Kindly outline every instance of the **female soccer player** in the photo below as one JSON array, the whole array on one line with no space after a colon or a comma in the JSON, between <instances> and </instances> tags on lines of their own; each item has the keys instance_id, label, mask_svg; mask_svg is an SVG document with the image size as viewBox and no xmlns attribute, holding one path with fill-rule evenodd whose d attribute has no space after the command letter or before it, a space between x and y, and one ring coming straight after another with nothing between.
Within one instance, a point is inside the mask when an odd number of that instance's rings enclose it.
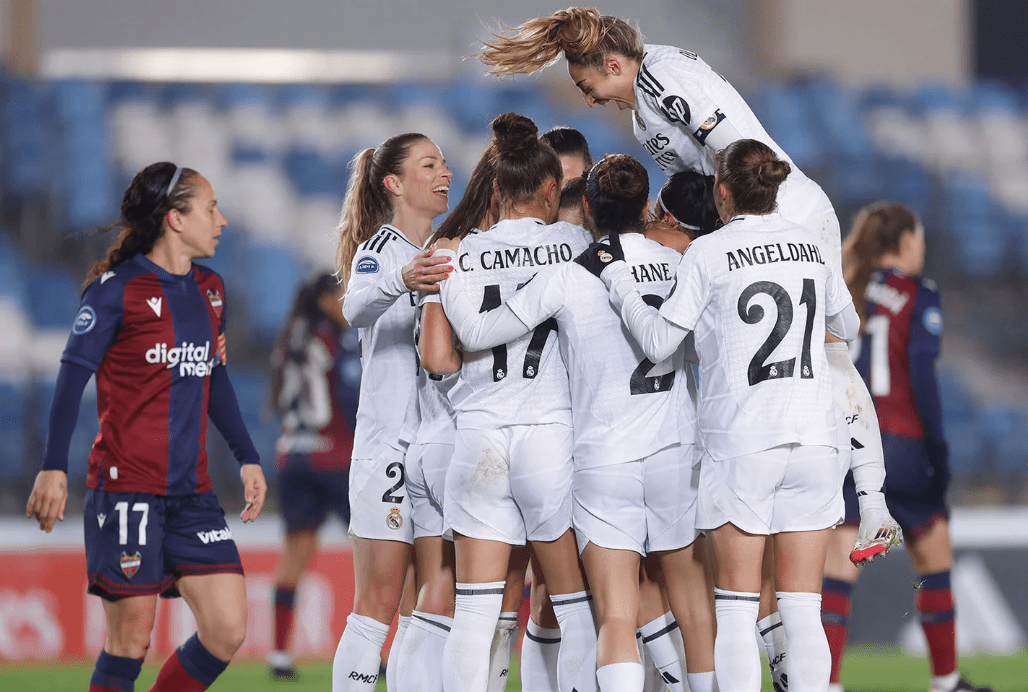
<instances>
[{"instance_id":1,"label":"female soccer player","mask_svg":"<svg viewBox=\"0 0 1028 692\"><path fill-rule=\"evenodd\" d=\"M64 516L69 445L84 387L95 372L100 426L90 457L84 522L88 591L102 598L108 634L90 681L91 692L132 692L149 644L159 596L186 598L199 630L166 660L152 689L158 692L206 690L225 669L246 635L247 603L240 557L207 473L206 435L208 415L239 459L247 504L241 515L244 522L257 519L265 500L266 486L258 455L245 428L225 365L226 295L220 276L192 260L213 256L226 221L218 207L211 184L196 171L163 161L138 171L122 197L119 238L91 269L64 354L50 416L46 456L25 510L47 532Z\"/></svg>"},{"instance_id":2,"label":"female soccer player","mask_svg":"<svg viewBox=\"0 0 1028 692\"><path fill-rule=\"evenodd\" d=\"M432 220L447 211L451 174L437 145L422 134L410 133L392 137L375 148L364 150L355 156L340 219L338 265L345 290L342 311L348 323L359 330L363 371L351 465L349 492L354 558L354 610L349 616L333 662L333 692L373 689L378 675L381 651L400 600L409 561L412 532L409 498L404 488L404 456L414 429L404 432L404 419L416 393L417 357L414 340L415 290L434 291L447 269L421 248L432 233Z\"/></svg>"},{"instance_id":3,"label":"female soccer player","mask_svg":"<svg viewBox=\"0 0 1028 692\"><path fill-rule=\"evenodd\" d=\"M447 474L444 508L446 523L454 532L457 563L457 594L454 625L446 645L443 670L445 690L485 690L490 643L499 612L512 547L530 541L547 580L562 635L561 658L562 689L595 689L590 660L595 644L592 615L571 532L570 468L571 426L567 375L547 324L536 332L486 352L464 351L460 379L450 396L457 414L457 432L454 455ZM555 217L559 202L562 173L559 158L550 146L538 140L534 122L511 112L497 117L492 124L496 154L496 194L501 220L486 232L468 234L460 244L458 281L485 310L499 305L504 293L510 295L542 267L569 261L587 245L583 229L567 224L548 225Z\"/></svg>"},{"instance_id":4,"label":"female soccer player","mask_svg":"<svg viewBox=\"0 0 1028 692\"><path fill-rule=\"evenodd\" d=\"M911 210L896 203L880 202L860 210L842 249L848 285L860 313L865 316L858 366L874 396L883 435L887 472L886 491L889 509L902 528L908 553L919 576L917 602L932 664L931 692L986 691L990 688L973 686L959 675L956 658L954 606L950 582L952 560L945 495L950 475L935 368L943 325L939 292L934 282L920 276L924 265L925 245L923 225ZM822 596L823 621L832 651L831 689L840 691L839 674L846 641L851 594L860 572L846 557L855 537L856 495L851 478L844 484L847 524L836 529L830 540Z\"/></svg>"},{"instance_id":5,"label":"female soccer player","mask_svg":"<svg viewBox=\"0 0 1028 692\"><path fill-rule=\"evenodd\" d=\"M746 137L763 142L791 167L778 195L778 212L786 219L816 232L830 254L824 259L840 266L840 225L830 201L819 186L798 170L780 147L769 136L738 92L694 53L674 47L645 44L639 31L623 20L588 8L573 7L526 21L509 36L498 36L487 42L479 57L497 76L536 72L564 55L571 76L589 106L615 103L620 110L633 109L635 136L667 175L686 170L714 174L715 154L733 142ZM830 357L835 403L850 424L850 437L858 442L849 459L859 491L863 525L857 547L863 557L887 551L897 535L897 526L887 512L881 489L884 479L884 461L877 421L873 415L870 395L850 361Z\"/></svg>"},{"instance_id":6,"label":"female soccer player","mask_svg":"<svg viewBox=\"0 0 1028 692\"><path fill-rule=\"evenodd\" d=\"M828 328L839 338L855 337L859 322L841 278L825 259L825 246L815 234L774 214L776 193L791 169L769 146L752 139L732 143L717 157L715 200L725 228L692 242L676 272L676 284L659 312L642 301L616 242L592 250L595 270L611 287L611 299L648 357L656 361L674 352L689 332L694 332L700 364L699 428L703 447L697 525L711 536L715 554L715 595L717 626L715 665L720 689L760 690L760 663L753 632L757 617L763 551L768 535L774 535L777 594L781 617L792 650L804 653L786 660L790 690L826 690L831 657L820 621L820 559L825 553L829 529L842 519L841 474L837 453L838 441L828 365L820 335Z\"/></svg>"},{"instance_id":7,"label":"female soccer player","mask_svg":"<svg viewBox=\"0 0 1028 692\"><path fill-rule=\"evenodd\" d=\"M356 333L349 329L340 311L341 289L334 275L325 272L301 285L272 354L271 410L282 419L282 433L277 443L282 513L286 524L285 545L276 577L274 596L274 650L269 656L270 676L289 680L297 676L288 647L293 624L297 585L315 557L317 548L317 532L329 511L334 511L349 525L348 477L359 384L359 361Z\"/></svg>"},{"instance_id":8,"label":"female soccer player","mask_svg":"<svg viewBox=\"0 0 1028 692\"><path fill-rule=\"evenodd\" d=\"M545 269L502 307L482 316L457 284L446 281L442 287L442 301L461 341L469 348L489 348L521 335L555 317L572 387L572 413L575 427L573 493L575 532L595 599L598 624L597 677L601 690L642 690L644 675L636 644L640 559L648 552L659 558L674 612L689 616L688 627L708 627L707 653L695 649L686 657L690 664L707 660L708 669L695 668L688 681L694 690L712 690L713 617L689 611L688 590L704 591L704 566L693 559L695 487L692 483L694 416L689 417L684 402L691 404L681 354L655 362L648 360L621 325L620 315L610 309L606 289L581 267L570 264ZM624 232L633 281L647 292L647 302L659 304L671 286L672 267L678 266L679 253L642 237L647 206L648 182L644 167L630 156L606 156L589 174L586 191L586 212L600 234Z\"/></svg>"}]
</instances>

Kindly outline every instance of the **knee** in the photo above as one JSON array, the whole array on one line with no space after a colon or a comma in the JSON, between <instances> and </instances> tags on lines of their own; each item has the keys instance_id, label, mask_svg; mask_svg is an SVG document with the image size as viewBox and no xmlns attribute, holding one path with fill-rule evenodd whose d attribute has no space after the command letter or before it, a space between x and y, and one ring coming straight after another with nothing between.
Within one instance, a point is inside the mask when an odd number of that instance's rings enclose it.
<instances>
[{"instance_id":1,"label":"knee","mask_svg":"<svg viewBox=\"0 0 1028 692\"><path fill-rule=\"evenodd\" d=\"M399 605L401 594L392 584L380 584L368 586L355 595L354 610L357 614L370 617L381 622L391 622Z\"/></svg>"},{"instance_id":2,"label":"knee","mask_svg":"<svg viewBox=\"0 0 1028 692\"><path fill-rule=\"evenodd\" d=\"M430 583L425 585L418 603L418 610L442 616L453 617L455 602L455 592L453 582L443 582L441 583Z\"/></svg>"},{"instance_id":3,"label":"knee","mask_svg":"<svg viewBox=\"0 0 1028 692\"><path fill-rule=\"evenodd\" d=\"M148 650L155 617L154 613L146 610L129 610L118 614L116 619L108 618L108 633L105 648L112 655L130 658L144 658Z\"/></svg>"},{"instance_id":4,"label":"knee","mask_svg":"<svg viewBox=\"0 0 1028 692\"><path fill-rule=\"evenodd\" d=\"M221 613L219 618L213 622L209 622L200 628L200 636L204 645L212 655L224 661L230 661L245 641L247 626L247 613L245 607L234 613Z\"/></svg>"}]
</instances>

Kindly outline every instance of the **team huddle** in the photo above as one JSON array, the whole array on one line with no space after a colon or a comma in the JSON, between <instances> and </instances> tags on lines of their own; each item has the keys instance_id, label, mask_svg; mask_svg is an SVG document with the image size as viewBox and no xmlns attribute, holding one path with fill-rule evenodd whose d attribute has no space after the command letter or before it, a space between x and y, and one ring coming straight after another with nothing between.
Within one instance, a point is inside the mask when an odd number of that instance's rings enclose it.
<instances>
[{"instance_id":1,"label":"team huddle","mask_svg":"<svg viewBox=\"0 0 1028 692\"><path fill-rule=\"evenodd\" d=\"M934 558L946 526L946 454L936 398L898 396L903 372L930 389L942 320L934 287L917 278L924 251L920 221L893 204L866 209L843 248L833 204L772 140L733 87L689 50L646 44L630 24L585 8L568 8L487 42L478 57L497 75L535 72L562 56L587 103L632 109L635 136L669 179L656 196L643 164L628 154L609 154L594 165L582 135L562 127L542 134L523 114L501 114L462 199L450 211L450 174L443 153L425 134L400 134L355 156L338 229L342 317L358 334L362 373L349 475L349 524L354 548L354 605L333 660L333 691L373 690L390 624L400 615L386 670L389 691L492 692L505 689L524 586L531 575L531 613L520 659L523 689L531 692L758 691L762 682L758 639L764 642L776 691L837 691L855 568L899 542L901 527L930 596L919 602L933 660L932 691L975 690L956 670L948 555ZM242 642L224 623L239 622L238 606L199 596L199 587L236 595L243 579L230 535L216 559L150 539L172 559L142 553L149 511L174 538L189 512L220 512L210 487L202 448L192 462L165 451L160 484L118 477L117 461L133 411L119 410L113 361L122 342L156 333L134 323L160 318L160 297L137 308L135 297L161 290L178 323L189 310L209 313L189 352L204 355L188 372L169 375L163 359L149 380L159 401L162 387L180 399L205 375L212 381L193 415L206 420L208 395L211 416L237 453L248 488L246 519L257 517L265 488L227 376L220 278L191 261L212 254L225 217L193 197L211 187L196 172L175 168L140 172L150 237L95 268L63 362L54 408L77 405L87 379L96 372L103 428L90 460L90 506L121 521L115 549L113 524L86 518L91 590L106 598L110 637L89 689L131 692L142 656L138 642L157 594L186 595L201 630L162 667L155 689L206 689ZM27 508L46 529L63 513L60 449L71 437L52 417L47 463ZM883 383L881 360L891 323L905 325L910 361ZM199 437L176 423L186 404L164 404L172 435ZM885 447L875 411L892 393L904 413L882 417ZM858 338L871 394L849 355ZM142 517L137 536L126 530L128 505ZM205 502L182 509L179 485ZM132 582L140 562L154 574Z\"/></svg>"}]
</instances>

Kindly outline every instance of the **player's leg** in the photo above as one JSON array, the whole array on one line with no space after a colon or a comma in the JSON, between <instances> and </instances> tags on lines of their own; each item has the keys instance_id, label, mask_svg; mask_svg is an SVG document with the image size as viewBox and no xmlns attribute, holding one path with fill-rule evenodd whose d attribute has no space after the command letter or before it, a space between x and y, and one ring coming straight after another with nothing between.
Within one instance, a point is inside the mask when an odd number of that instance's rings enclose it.
<instances>
[{"instance_id":1,"label":"player's leg","mask_svg":"<svg viewBox=\"0 0 1028 692\"><path fill-rule=\"evenodd\" d=\"M416 566L417 598L410 622L400 651L396 685L399 692L442 692L442 682L440 665L446 640L452 627L455 595L455 560L453 543L440 536L415 537L414 555Z\"/></svg>"},{"instance_id":2,"label":"player's leg","mask_svg":"<svg viewBox=\"0 0 1028 692\"><path fill-rule=\"evenodd\" d=\"M636 636L639 602L639 573L640 555L636 551L607 549L589 542L582 552L582 559L589 577L598 631L596 650L596 675L601 692L619 691L642 692L644 673L636 642Z\"/></svg>"},{"instance_id":3,"label":"player's leg","mask_svg":"<svg viewBox=\"0 0 1028 692\"><path fill-rule=\"evenodd\" d=\"M399 669L403 641L408 630L417 595L416 589L415 568L413 559L408 565L400 602L397 629L392 640L385 665L387 688L388 692L394 692L398 691L397 682L397 673Z\"/></svg>"},{"instance_id":4,"label":"player's leg","mask_svg":"<svg viewBox=\"0 0 1028 692\"><path fill-rule=\"evenodd\" d=\"M107 626L107 634L103 648L98 657L90 681L89 692L107 692L114 689L120 692L133 692L135 681L138 677L148 648L156 614L157 594L123 597L116 600L103 599L102 603Z\"/></svg>"},{"instance_id":5,"label":"player's leg","mask_svg":"<svg viewBox=\"0 0 1028 692\"><path fill-rule=\"evenodd\" d=\"M513 649L516 639L518 615L523 598L525 582L531 551L528 546L514 546L509 561L500 613L496 625L490 650L489 683L488 692L501 692L506 688Z\"/></svg>"},{"instance_id":6,"label":"player's leg","mask_svg":"<svg viewBox=\"0 0 1028 692\"><path fill-rule=\"evenodd\" d=\"M293 531L287 529L287 533L279 567L276 574L273 601L274 637L274 648L268 659L271 677L288 679L296 676L289 645L294 620L297 588L301 577L305 574L313 560L317 550L317 534L316 529Z\"/></svg>"},{"instance_id":7,"label":"player's leg","mask_svg":"<svg viewBox=\"0 0 1028 692\"><path fill-rule=\"evenodd\" d=\"M842 488L845 506L845 522L830 532L822 590L822 621L832 655L832 664L830 678L830 692L841 692L842 688L840 680L842 662L848 637L848 620L851 608L852 593L859 576L859 570L849 558L858 536L859 515L856 494L851 477L847 476Z\"/></svg>"},{"instance_id":8,"label":"player's leg","mask_svg":"<svg viewBox=\"0 0 1028 692\"><path fill-rule=\"evenodd\" d=\"M530 613L526 631L521 650L521 678L523 692L558 692L557 674L558 657L560 642L560 629L550 601L544 576L533 553L530 564L531 576L530 605Z\"/></svg>"},{"instance_id":9,"label":"player's leg","mask_svg":"<svg viewBox=\"0 0 1028 692\"><path fill-rule=\"evenodd\" d=\"M763 560L760 599L758 615L757 630L763 642L767 654L772 685L777 692L783 692L788 689L787 681L782 679L785 675L786 641L785 633L778 608L774 575L774 537L766 542Z\"/></svg>"},{"instance_id":10,"label":"player's leg","mask_svg":"<svg viewBox=\"0 0 1028 692\"><path fill-rule=\"evenodd\" d=\"M637 632L648 659L656 669L662 682L660 689L667 689L673 692L679 692L684 689L685 671L685 655L678 624L672 612L662 585L664 581L660 564L652 554L644 559L640 571L639 596L639 609L637 623Z\"/></svg>"},{"instance_id":11,"label":"player's leg","mask_svg":"<svg viewBox=\"0 0 1028 692\"><path fill-rule=\"evenodd\" d=\"M712 564L708 556L712 551L707 537L702 535L692 543L680 550L655 553L654 558L659 560L662 567L660 571L675 619L680 626L678 630L683 640L685 655L684 659L686 678L693 692L711 692L714 688L714 669L715 617Z\"/></svg>"}]
</instances>

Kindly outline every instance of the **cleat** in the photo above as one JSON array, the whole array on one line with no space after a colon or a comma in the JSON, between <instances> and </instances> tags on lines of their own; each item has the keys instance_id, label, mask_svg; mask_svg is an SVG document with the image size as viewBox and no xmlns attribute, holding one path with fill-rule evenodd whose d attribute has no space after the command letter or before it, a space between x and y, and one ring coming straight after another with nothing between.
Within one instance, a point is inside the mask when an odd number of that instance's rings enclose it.
<instances>
[{"instance_id":1,"label":"cleat","mask_svg":"<svg viewBox=\"0 0 1028 692\"><path fill-rule=\"evenodd\" d=\"M995 692L993 688L989 687L981 687L973 685L961 676L956 685L952 690L943 690L939 688L932 687L930 692Z\"/></svg>"},{"instance_id":2,"label":"cleat","mask_svg":"<svg viewBox=\"0 0 1028 692\"><path fill-rule=\"evenodd\" d=\"M850 554L850 561L857 566L873 561L875 557L886 554L893 546L898 545L902 542L902 533L898 524L891 516L887 510L875 508L862 513L858 537L856 544Z\"/></svg>"},{"instance_id":3,"label":"cleat","mask_svg":"<svg viewBox=\"0 0 1028 692\"><path fill-rule=\"evenodd\" d=\"M269 666L268 673L270 679L278 681L298 681L302 678L294 666L282 667Z\"/></svg>"}]
</instances>

